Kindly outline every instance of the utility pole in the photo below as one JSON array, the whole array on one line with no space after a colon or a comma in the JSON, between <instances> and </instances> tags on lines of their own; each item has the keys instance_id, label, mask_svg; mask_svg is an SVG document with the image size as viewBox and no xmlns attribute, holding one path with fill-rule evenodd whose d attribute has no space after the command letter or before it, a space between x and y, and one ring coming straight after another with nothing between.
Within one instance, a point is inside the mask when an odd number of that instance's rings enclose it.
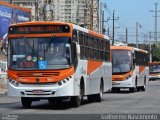
<instances>
[{"instance_id":1,"label":"utility pole","mask_svg":"<svg viewBox=\"0 0 160 120\"><path fill-rule=\"evenodd\" d=\"M139 45L138 40L138 22L136 22L136 46L138 49L138 43Z\"/></svg>"},{"instance_id":2,"label":"utility pole","mask_svg":"<svg viewBox=\"0 0 160 120\"><path fill-rule=\"evenodd\" d=\"M113 36L112 45L114 45L114 37L115 27L114 29L115 25L115 9L113 12Z\"/></svg>"},{"instance_id":3,"label":"utility pole","mask_svg":"<svg viewBox=\"0 0 160 120\"><path fill-rule=\"evenodd\" d=\"M151 38L152 40L151 33L150 31L149 34L149 50L150 58L150 62L152 62L152 51L153 47L152 49L152 43Z\"/></svg>"},{"instance_id":4,"label":"utility pole","mask_svg":"<svg viewBox=\"0 0 160 120\"><path fill-rule=\"evenodd\" d=\"M114 45L114 41L115 29L115 20L119 20L119 17L115 18L115 9L113 12L113 19L108 18L107 20L113 20L113 27L112 40L112 45Z\"/></svg>"},{"instance_id":5,"label":"utility pole","mask_svg":"<svg viewBox=\"0 0 160 120\"><path fill-rule=\"evenodd\" d=\"M137 21L136 23L136 46L138 49L139 45L139 38L138 40L139 33L139 29L137 28L141 28L141 26Z\"/></svg>"},{"instance_id":6,"label":"utility pole","mask_svg":"<svg viewBox=\"0 0 160 120\"><path fill-rule=\"evenodd\" d=\"M128 44L128 29L126 27L126 44Z\"/></svg>"},{"instance_id":7,"label":"utility pole","mask_svg":"<svg viewBox=\"0 0 160 120\"><path fill-rule=\"evenodd\" d=\"M158 2L156 2L155 5L155 10L150 10L150 12L154 12L155 14L156 15L152 17L155 17L155 25L154 38L154 42L157 43L157 37L158 39L157 35L158 37L157 32L157 28L158 22L157 24L157 19L159 16L158 17L158 12L160 12L160 10L158 10Z\"/></svg>"},{"instance_id":8,"label":"utility pole","mask_svg":"<svg viewBox=\"0 0 160 120\"><path fill-rule=\"evenodd\" d=\"M108 32L108 36L110 36L110 30L108 26L107 34Z\"/></svg>"}]
</instances>

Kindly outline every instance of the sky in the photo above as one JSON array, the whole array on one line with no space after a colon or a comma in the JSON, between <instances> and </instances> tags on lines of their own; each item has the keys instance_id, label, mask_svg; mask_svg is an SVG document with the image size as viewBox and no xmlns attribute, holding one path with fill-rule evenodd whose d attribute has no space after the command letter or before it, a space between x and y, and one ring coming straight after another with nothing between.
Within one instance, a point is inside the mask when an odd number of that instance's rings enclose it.
<instances>
[{"instance_id":1,"label":"sky","mask_svg":"<svg viewBox=\"0 0 160 120\"><path fill-rule=\"evenodd\" d=\"M134 43L135 43L136 27L136 22L140 23L139 24L138 32L139 36L138 39L142 42L147 39L148 42L149 36L149 31L154 32L154 24L155 18L152 16L156 16L154 12L149 12L149 10L155 10L155 3L159 2L158 3L158 10L160 10L160 0L102 0L103 3L106 3L107 7L107 11L105 8L105 19L109 18L107 17L113 17L109 14L109 10L112 15L114 9L115 11L115 18L119 17L119 20L116 20L115 23L115 35L116 33L115 39L122 39L122 36L125 35L125 29L128 28L128 41ZM107 23L105 23L105 27L112 27L112 20L111 20ZM158 12L159 17L158 18L158 26L160 29L160 12ZM160 30L159 28L158 31ZM112 31L112 28L111 29Z\"/></svg>"}]
</instances>

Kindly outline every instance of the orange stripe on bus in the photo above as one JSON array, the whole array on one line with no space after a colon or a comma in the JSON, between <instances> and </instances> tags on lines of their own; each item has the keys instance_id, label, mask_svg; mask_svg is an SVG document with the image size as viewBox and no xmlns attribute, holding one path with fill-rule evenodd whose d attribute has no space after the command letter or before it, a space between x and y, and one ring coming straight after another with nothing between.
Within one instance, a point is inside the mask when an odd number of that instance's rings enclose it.
<instances>
[{"instance_id":1,"label":"orange stripe on bus","mask_svg":"<svg viewBox=\"0 0 160 120\"><path fill-rule=\"evenodd\" d=\"M72 24L70 23L60 22L46 21L48 22L44 21L33 21L31 22L25 22L13 24L10 26L15 27L15 26L19 26L23 27L21 26L34 25L67 25L71 27L72 29Z\"/></svg>"},{"instance_id":2,"label":"orange stripe on bus","mask_svg":"<svg viewBox=\"0 0 160 120\"><path fill-rule=\"evenodd\" d=\"M160 62L149 62L149 65L160 65Z\"/></svg>"},{"instance_id":3,"label":"orange stripe on bus","mask_svg":"<svg viewBox=\"0 0 160 120\"><path fill-rule=\"evenodd\" d=\"M112 75L112 81L120 81L127 80L125 79L129 76L132 76L133 75L133 71L130 72L122 75Z\"/></svg>"},{"instance_id":4,"label":"orange stripe on bus","mask_svg":"<svg viewBox=\"0 0 160 120\"><path fill-rule=\"evenodd\" d=\"M139 66L139 74L143 74L141 73L145 70L145 66Z\"/></svg>"},{"instance_id":5,"label":"orange stripe on bus","mask_svg":"<svg viewBox=\"0 0 160 120\"><path fill-rule=\"evenodd\" d=\"M39 71L18 71L8 70L8 77L17 81L21 83L53 83L58 82L64 79L65 79L70 76L73 75L74 71L74 67L71 67L71 68L63 70L55 70ZM39 81L37 82L36 80L38 77Z\"/></svg>"},{"instance_id":6,"label":"orange stripe on bus","mask_svg":"<svg viewBox=\"0 0 160 120\"><path fill-rule=\"evenodd\" d=\"M111 49L114 50L132 50L130 51L134 50L134 48L129 46L111 46Z\"/></svg>"},{"instance_id":7,"label":"orange stripe on bus","mask_svg":"<svg viewBox=\"0 0 160 120\"><path fill-rule=\"evenodd\" d=\"M102 66L102 62L100 62L92 60L88 60L88 66L87 64L88 69L87 70L87 74L91 74L93 72L98 68L101 66Z\"/></svg>"},{"instance_id":8,"label":"orange stripe on bus","mask_svg":"<svg viewBox=\"0 0 160 120\"><path fill-rule=\"evenodd\" d=\"M37 38L42 37L70 37L73 35L70 33L58 33L56 34L34 34L36 35L32 34L20 34L12 35L8 35L8 37L9 39L14 38L22 38L23 39L25 37L31 37L35 38L39 37Z\"/></svg>"},{"instance_id":9,"label":"orange stripe on bus","mask_svg":"<svg viewBox=\"0 0 160 120\"><path fill-rule=\"evenodd\" d=\"M93 31L89 30L89 34L93 35L97 37L104 38L104 35L98 33Z\"/></svg>"}]
</instances>

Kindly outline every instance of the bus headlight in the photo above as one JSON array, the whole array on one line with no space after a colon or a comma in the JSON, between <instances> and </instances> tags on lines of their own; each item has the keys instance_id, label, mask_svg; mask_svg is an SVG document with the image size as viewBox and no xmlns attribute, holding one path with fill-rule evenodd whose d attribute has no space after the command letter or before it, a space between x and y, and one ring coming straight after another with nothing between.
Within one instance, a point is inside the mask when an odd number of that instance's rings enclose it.
<instances>
[{"instance_id":1,"label":"bus headlight","mask_svg":"<svg viewBox=\"0 0 160 120\"><path fill-rule=\"evenodd\" d=\"M10 77L9 79L9 83L10 83L16 87L18 87L20 83L16 81L11 79Z\"/></svg>"},{"instance_id":2,"label":"bus headlight","mask_svg":"<svg viewBox=\"0 0 160 120\"><path fill-rule=\"evenodd\" d=\"M58 82L59 87L60 86L64 84L65 84L70 81L71 78L72 80L72 76L71 76L67 77L67 78L63 80Z\"/></svg>"},{"instance_id":3,"label":"bus headlight","mask_svg":"<svg viewBox=\"0 0 160 120\"><path fill-rule=\"evenodd\" d=\"M126 78L127 81L130 77L131 79L131 75L128 75Z\"/></svg>"}]
</instances>

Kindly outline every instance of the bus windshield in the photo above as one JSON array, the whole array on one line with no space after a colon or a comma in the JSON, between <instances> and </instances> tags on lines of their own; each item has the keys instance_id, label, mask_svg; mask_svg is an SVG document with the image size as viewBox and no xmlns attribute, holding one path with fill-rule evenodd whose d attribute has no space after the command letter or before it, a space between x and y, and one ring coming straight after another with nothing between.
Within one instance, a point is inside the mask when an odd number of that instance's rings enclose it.
<instances>
[{"instance_id":1,"label":"bus windshield","mask_svg":"<svg viewBox=\"0 0 160 120\"><path fill-rule=\"evenodd\" d=\"M155 64L157 65L149 65L149 69L150 73L159 73L160 71L160 64Z\"/></svg>"},{"instance_id":2,"label":"bus windshield","mask_svg":"<svg viewBox=\"0 0 160 120\"><path fill-rule=\"evenodd\" d=\"M125 50L112 50L112 62L113 70L113 74L119 74L129 72L132 68L132 59L131 55L132 55L131 51Z\"/></svg>"},{"instance_id":3,"label":"bus windshield","mask_svg":"<svg viewBox=\"0 0 160 120\"><path fill-rule=\"evenodd\" d=\"M10 69L19 70L43 70L62 69L69 68L69 67L71 63L71 41L69 37L53 37L49 38L28 38L10 39L9 42L9 60L8 58L9 67Z\"/></svg>"}]
</instances>

